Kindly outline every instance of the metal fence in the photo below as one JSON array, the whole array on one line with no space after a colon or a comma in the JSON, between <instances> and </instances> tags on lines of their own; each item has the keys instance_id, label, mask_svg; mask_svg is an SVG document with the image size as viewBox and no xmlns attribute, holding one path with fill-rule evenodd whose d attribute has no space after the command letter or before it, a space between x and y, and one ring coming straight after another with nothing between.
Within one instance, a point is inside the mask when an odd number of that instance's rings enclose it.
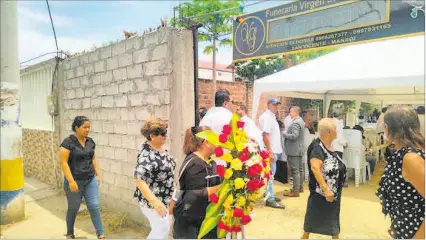
<instances>
[{"instance_id":1,"label":"metal fence","mask_svg":"<svg viewBox=\"0 0 426 240\"><path fill-rule=\"evenodd\" d=\"M52 123L52 118L49 114L48 104L52 89L52 76L54 71L55 63L54 61L48 61L38 64L22 70L20 75L21 81L21 100L22 128L42 130L53 131L54 127Z\"/></svg>"}]
</instances>

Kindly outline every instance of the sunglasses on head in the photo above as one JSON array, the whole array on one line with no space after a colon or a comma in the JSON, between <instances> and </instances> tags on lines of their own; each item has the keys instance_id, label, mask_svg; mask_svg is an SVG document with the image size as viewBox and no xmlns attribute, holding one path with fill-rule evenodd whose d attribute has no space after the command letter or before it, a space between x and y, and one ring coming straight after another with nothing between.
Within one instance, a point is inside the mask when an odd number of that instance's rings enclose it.
<instances>
[{"instance_id":1,"label":"sunglasses on head","mask_svg":"<svg viewBox=\"0 0 426 240\"><path fill-rule=\"evenodd\" d=\"M156 136L160 136L160 135L164 137L167 135L167 128L166 130L160 129L155 129L153 132L154 135Z\"/></svg>"}]
</instances>

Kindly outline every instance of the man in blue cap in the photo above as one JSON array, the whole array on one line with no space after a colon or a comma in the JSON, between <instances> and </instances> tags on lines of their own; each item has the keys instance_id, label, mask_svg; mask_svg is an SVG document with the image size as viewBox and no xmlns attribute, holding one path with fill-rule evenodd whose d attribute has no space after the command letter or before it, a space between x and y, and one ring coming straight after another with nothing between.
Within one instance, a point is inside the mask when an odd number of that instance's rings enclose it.
<instances>
[{"instance_id":1,"label":"man in blue cap","mask_svg":"<svg viewBox=\"0 0 426 240\"><path fill-rule=\"evenodd\" d=\"M267 109L262 114L259 119L260 130L261 129L263 133L263 140L266 148L270 154L272 176L276 175L275 174L276 170L276 161L280 159L283 151L281 141L281 137L280 128L276 118L276 114L278 111L278 106L282 103L276 98L269 98L267 102ZM266 206L274 208L284 209L285 207L279 203L280 199L276 198L273 191L273 177L271 179L267 184L266 193L267 200L266 201Z\"/></svg>"}]
</instances>

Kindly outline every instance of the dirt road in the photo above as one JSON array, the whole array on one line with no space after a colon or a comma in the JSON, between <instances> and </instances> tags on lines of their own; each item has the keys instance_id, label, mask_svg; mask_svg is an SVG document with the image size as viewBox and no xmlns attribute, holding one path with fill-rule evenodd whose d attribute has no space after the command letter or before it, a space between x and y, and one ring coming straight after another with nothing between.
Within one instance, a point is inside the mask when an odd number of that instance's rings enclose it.
<instances>
[{"instance_id":1,"label":"dirt road","mask_svg":"<svg viewBox=\"0 0 426 240\"><path fill-rule=\"evenodd\" d=\"M33 182L31 187L26 181L26 192L27 196L26 209L26 219L16 224L2 227L2 235L6 238L63 238L66 230L65 224L66 200L64 196L46 186L36 186L43 183ZM372 181L357 188L350 182L349 188L345 188L343 193L341 211L341 238L352 239L388 239L387 229L390 223L381 212L381 207L375 194L382 166L378 166L378 170ZM285 210L267 208L260 202L256 208L253 222L246 228L247 238L252 239L260 239L264 238L275 239L295 239L300 238L303 232L303 224L309 192L305 192L298 198L283 198L282 203L286 206ZM102 216L105 227L105 233L108 238L146 238L148 230L132 221L125 215L103 211ZM87 211L83 210L78 216L75 235L79 238L96 238L93 226ZM275 186L276 196L282 196L284 190L289 189L291 186L278 183ZM310 238L329 238L331 237L312 234Z\"/></svg>"}]
</instances>

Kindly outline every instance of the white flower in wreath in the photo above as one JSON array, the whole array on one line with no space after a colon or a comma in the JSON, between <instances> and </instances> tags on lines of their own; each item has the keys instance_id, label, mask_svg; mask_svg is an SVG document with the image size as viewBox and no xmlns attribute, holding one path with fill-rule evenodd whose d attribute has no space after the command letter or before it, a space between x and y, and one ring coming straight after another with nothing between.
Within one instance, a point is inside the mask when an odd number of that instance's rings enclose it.
<instances>
[{"instance_id":1,"label":"white flower in wreath","mask_svg":"<svg viewBox=\"0 0 426 240\"><path fill-rule=\"evenodd\" d=\"M244 163L249 167L250 167L255 164L254 160L252 159L248 160Z\"/></svg>"}]
</instances>

